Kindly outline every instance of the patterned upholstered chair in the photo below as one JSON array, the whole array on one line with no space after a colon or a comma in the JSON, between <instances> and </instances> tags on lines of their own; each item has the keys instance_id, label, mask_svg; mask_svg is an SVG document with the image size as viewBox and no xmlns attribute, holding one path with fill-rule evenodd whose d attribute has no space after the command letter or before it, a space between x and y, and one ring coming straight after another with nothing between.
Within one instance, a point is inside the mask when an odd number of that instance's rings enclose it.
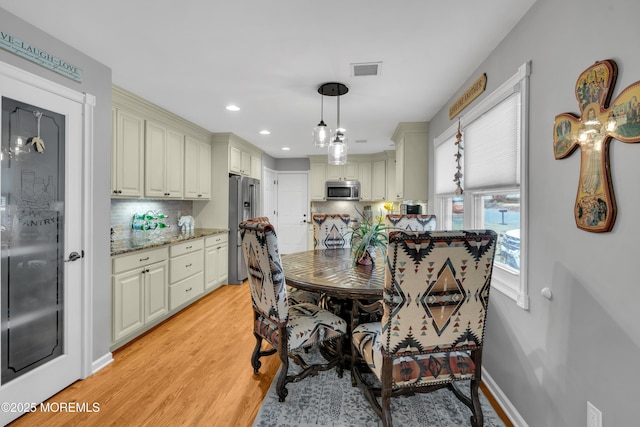
<instances>
[{"instance_id":1,"label":"patterned upholstered chair","mask_svg":"<svg viewBox=\"0 0 640 427\"><path fill-rule=\"evenodd\" d=\"M380 322L358 324L358 311L371 308L354 301L354 315L352 321L352 383L361 387L376 413L381 417L384 426L392 426L390 398L398 395L432 391L446 387L472 411L471 424L476 427L483 425L483 416L480 405L478 389L481 378L481 365L486 316L497 234L490 230L470 231L408 232L396 231L390 232L383 298L377 305L382 307L382 317ZM457 383L461 380L470 380L470 397L461 392ZM380 382L376 389L363 373L370 370Z\"/></svg>"},{"instance_id":2,"label":"patterned upholstered chair","mask_svg":"<svg viewBox=\"0 0 640 427\"><path fill-rule=\"evenodd\" d=\"M436 215L404 214L389 214L385 216L385 225L408 231L432 231L436 229Z\"/></svg>"},{"instance_id":3,"label":"patterned upholstered chair","mask_svg":"<svg viewBox=\"0 0 640 427\"><path fill-rule=\"evenodd\" d=\"M261 363L259 358L278 352L282 365L276 386L279 401L284 401L288 393L286 383L300 380L310 375L314 375L321 371L337 367L338 375L342 377L342 366L343 358L342 343L346 328L346 322L337 316L312 304L289 305L288 301L285 277L278 248L275 230L270 223L246 221L239 225L242 241L242 248L248 270L248 278L254 312L254 335L257 341L251 360L254 373L258 373ZM330 340L335 340L336 356L326 363L312 365L306 364L300 353L312 345ZM289 362L290 358L303 369L297 374L289 374ZM260 349L264 340L273 348L266 350Z\"/></svg>"},{"instance_id":4,"label":"patterned upholstered chair","mask_svg":"<svg viewBox=\"0 0 640 427\"><path fill-rule=\"evenodd\" d=\"M350 248L350 239L344 236L349 231L350 219L350 214L313 214L312 218L314 230L314 249L323 249L346 248Z\"/></svg>"}]
</instances>

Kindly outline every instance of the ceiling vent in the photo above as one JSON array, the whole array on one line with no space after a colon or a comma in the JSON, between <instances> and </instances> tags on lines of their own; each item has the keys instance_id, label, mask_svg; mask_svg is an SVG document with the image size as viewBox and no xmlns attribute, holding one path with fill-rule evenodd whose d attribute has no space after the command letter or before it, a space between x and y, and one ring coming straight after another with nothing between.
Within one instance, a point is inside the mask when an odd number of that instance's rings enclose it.
<instances>
[{"instance_id":1,"label":"ceiling vent","mask_svg":"<svg viewBox=\"0 0 640 427\"><path fill-rule=\"evenodd\" d=\"M360 140L355 140L355 143L359 143L363 144L368 142L368 140L364 139L358 139Z\"/></svg>"},{"instance_id":2,"label":"ceiling vent","mask_svg":"<svg viewBox=\"0 0 640 427\"><path fill-rule=\"evenodd\" d=\"M381 68L382 62L373 62L369 63L355 63L351 64L352 72L352 77L369 76L377 76L381 74Z\"/></svg>"}]
</instances>

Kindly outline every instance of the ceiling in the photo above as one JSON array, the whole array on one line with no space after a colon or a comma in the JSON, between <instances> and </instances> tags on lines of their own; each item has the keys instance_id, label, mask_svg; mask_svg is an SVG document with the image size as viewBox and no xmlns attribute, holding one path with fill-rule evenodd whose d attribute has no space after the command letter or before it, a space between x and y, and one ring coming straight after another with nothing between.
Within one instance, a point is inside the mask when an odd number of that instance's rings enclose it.
<instances>
[{"instance_id":1,"label":"ceiling","mask_svg":"<svg viewBox=\"0 0 640 427\"><path fill-rule=\"evenodd\" d=\"M340 125L346 129L351 154L370 153L393 149L390 138L399 122L429 121L448 101L481 63L523 16L536 0L461 0L449 2L420 0L385 1L365 0L328 0L314 3L302 0L240 0L223 2L219 0L113 0L98 2L82 0L0 0L1 7L111 68L113 83L213 132L232 132L277 158L303 157L327 152L312 145L311 132L321 118L321 96L316 90L324 82L342 82L350 89L340 99ZM351 64L381 62L378 76L352 76ZM324 97L324 120L332 130L336 125L337 97ZM241 111L231 112L224 109L229 103L239 106ZM269 135L259 134L264 129L271 131Z\"/></svg>"}]
</instances>

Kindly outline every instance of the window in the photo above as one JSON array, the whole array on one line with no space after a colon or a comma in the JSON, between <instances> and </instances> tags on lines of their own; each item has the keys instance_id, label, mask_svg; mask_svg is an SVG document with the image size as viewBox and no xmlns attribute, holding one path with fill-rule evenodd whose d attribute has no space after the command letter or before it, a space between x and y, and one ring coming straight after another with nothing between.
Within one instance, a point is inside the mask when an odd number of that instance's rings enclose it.
<instances>
[{"instance_id":1,"label":"window","mask_svg":"<svg viewBox=\"0 0 640 427\"><path fill-rule=\"evenodd\" d=\"M464 190L462 195L456 194L456 185L453 178L456 171L455 156L457 149L455 145L458 122L434 140L434 160L435 210L444 229L461 229L486 228L495 230L498 234L492 286L515 300L520 307L528 309L528 299L526 277L526 163L527 107L529 64L527 63L519 68L518 73L489 95L460 119L462 135L462 186Z\"/></svg>"}]
</instances>

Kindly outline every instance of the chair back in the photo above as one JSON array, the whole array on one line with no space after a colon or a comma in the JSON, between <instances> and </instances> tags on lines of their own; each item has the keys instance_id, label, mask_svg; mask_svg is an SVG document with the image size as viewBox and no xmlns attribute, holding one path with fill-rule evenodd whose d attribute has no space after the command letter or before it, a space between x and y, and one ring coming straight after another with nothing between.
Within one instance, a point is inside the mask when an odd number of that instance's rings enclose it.
<instances>
[{"instance_id":1,"label":"chair back","mask_svg":"<svg viewBox=\"0 0 640 427\"><path fill-rule=\"evenodd\" d=\"M270 221L268 217L264 216L265 217L254 217L247 220L247 222L255 222L266 223L270 223Z\"/></svg>"},{"instance_id":2,"label":"chair back","mask_svg":"<svg viewBox=\"0 0 640 427\"><path fill-rule=\"evenodd\" d=\"M285 325L288 319L288 307L286 285L280 254L278 250L277 237L273 226L269 223L249 220L239 224L242 242L242 249L247 269L249 285L254 309L278 325Z\"/></svg>"},{"instance_id":3,"label":"chair back","mask_svg":"<svg viewBox=\"0 0 640 427\"><path fill-rule=\"evenodd\" d=\"M392 356L410 353L426 353L476 349L482 347L497 234L491 230L473 230L469 231L410 232L394 231L390 233L383 295L384 309L382 319L382 352Z\"/></svg>"},{"instance_id":4,"label":"chair back","mask_svg":"<svg viewBox=\"0 0 640 427\"><path fill-rule=\"evenodd\" d=\"M344 236L349 230L350 218L350 214L313 214L312 218L314 230L314 249L350 248L350 238Z\"/></svg>"},{"instance_id":5,"label":"chair back","mask_svg":"<svg viewBox=\"0 0 640 427\"><path fill-rule=\"evenodd\" d=\"M389 214L385 216L385 225L408 231L432 231L436 229L436 215L406 214Z\"/></svg>"}]
</instances>

